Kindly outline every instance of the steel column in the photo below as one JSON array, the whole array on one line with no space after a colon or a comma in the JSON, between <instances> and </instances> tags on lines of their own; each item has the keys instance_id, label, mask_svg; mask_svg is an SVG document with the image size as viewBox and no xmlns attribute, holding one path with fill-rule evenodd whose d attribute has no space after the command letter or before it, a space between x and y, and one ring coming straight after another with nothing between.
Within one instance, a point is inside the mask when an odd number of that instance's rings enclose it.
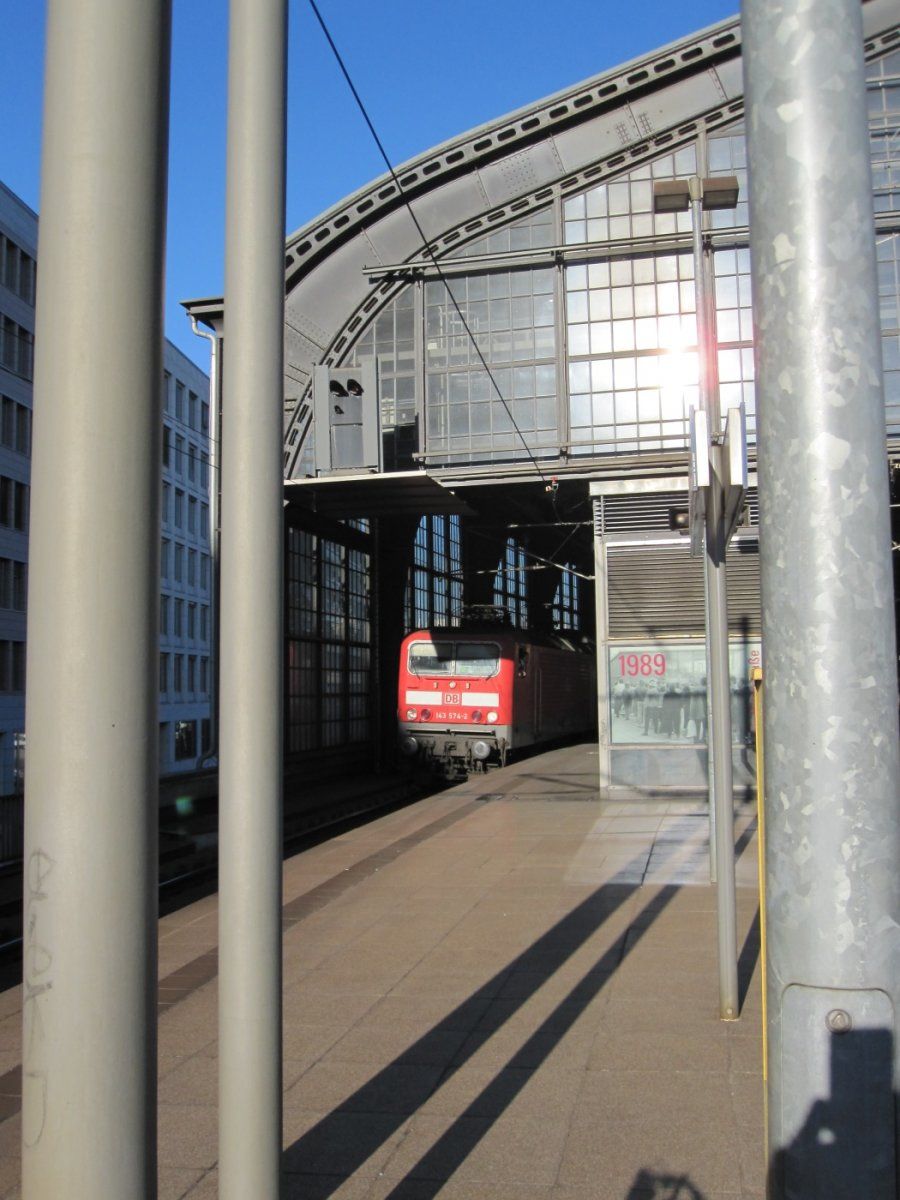
<instances>
[{"instance_id":1,"label":"steel column","mask_svg":"<svg viewBox=\"0 0 900 1200\"><path fill-rule=\"evenodd\" d=\"M156 1196L156 973L158 612L163 250L164 245L170 18L169 0L52 0L48 7L29 565L26 814L24 887L22 1195L30 1200L84 1196L104 1200Z\"/></svg>"},{"instance_id":2,"label":"steel column","mask_svg":"<svg viewBox=\"0 0 900 1200\"><path fill-rule=\"evenodd\" d=\"M226 224L225 339L222 446L220 750L219 1195L225 1200L272 1200L279 1195L282 1095L281 1054L281 939L283 588L283 383L286 0L230 0Z\"/></svg>"},{"instance_id":3,"label":"steel column","mask_svg":"<svg viewBox=\"0 0 900 1200\"><path fill-rule=\"evenodd\" d=\"M707 284L707 272L702 242L702 180L695 176L690 179L698 350L700 358L700 403L707 416L712 443L710 449L711 483L707 500L704 555L709 712L708 742L712 768L708 773L710 785L711 831L714 843L713 865L716 877L719 992L720 1018L735 1021L739 1015L737 953L732 744L726 566L726 549L723 516L721 425L716 354L714 299Z\"/></svg>"},{"instance_id":4,"label":"steel column","mask_svg":"<svg viewBox=\"0 0 900 1200\"><path fill-rule=\"evenodd\" d=\"M900 1091L895 1022L898 1009L898 851L900 847L900 762L884 416L861 11L857 0L744 0L744 23L752 225L753 280L757 322L759 478L765 684L765 783L767 858L770 1193L773 1197L893 1198L898 1194L894 1092Z\"/></svg>"}]
</instances>

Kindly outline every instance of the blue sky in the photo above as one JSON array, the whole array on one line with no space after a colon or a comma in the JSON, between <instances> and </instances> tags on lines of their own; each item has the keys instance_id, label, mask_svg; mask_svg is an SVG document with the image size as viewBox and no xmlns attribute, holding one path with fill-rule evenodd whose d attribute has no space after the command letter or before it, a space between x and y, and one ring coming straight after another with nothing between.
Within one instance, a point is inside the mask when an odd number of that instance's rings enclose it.
<instances>
[{"instance_id":1,"label":"blue sky","mask_svg":"<svg viewBox=\"0 0 900 1200\"><path fill-rule=\"evenodd\" d=\"M542 0L386 0L316 0L394 166L443 141L735 13L738 0L693 0L685 5L668 0L640 0L628 6L614 0L565 0L558 5ZM192 335L180 299L221 294L224 275L224 177L226 114L227 0L174 0L166 299L166 335L206 370L208 345ZM385 171L383 163L306 1L290 0L287 234ZM35 209L39 208L40 142L45 3L41 0L2 0L3 35L0 41L0 179Z\"/></svg>"}]
</instances>

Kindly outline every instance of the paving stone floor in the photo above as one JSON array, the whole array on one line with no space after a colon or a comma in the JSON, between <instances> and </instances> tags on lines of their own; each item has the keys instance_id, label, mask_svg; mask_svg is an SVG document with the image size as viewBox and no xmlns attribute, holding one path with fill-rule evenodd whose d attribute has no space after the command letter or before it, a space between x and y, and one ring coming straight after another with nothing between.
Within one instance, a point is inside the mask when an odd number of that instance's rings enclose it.
<instances>
[{"instance_id":1,"label":"paving stone floor","mask_svg":"<svg viewBox=\"0 0 900 1200\"><path fill-rule=\"evenodd\" d=\"M284 1198L365 1200L763 1200L761 1036L755 812L738 811L738 940L744 1001L739 1022L718 1020L715 893L708 883L708 824L705 804L686 801L598 803L594 749L581 745L551 752L428 798L295 855L284 866ZM210 1200L217 1195L216 896L160 920L159 1152L161 1200ZM0 1196L17 1197L19 1120L15 1098L21 995L15 987L0 999Z\"/></svg>"}]
</instances>

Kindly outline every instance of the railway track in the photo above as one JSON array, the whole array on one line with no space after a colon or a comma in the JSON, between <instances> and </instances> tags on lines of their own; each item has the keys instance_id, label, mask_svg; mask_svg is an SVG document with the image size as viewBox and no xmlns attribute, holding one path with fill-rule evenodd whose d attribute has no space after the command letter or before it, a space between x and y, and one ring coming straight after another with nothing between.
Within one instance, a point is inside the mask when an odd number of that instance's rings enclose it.
<instances>
[{"instance_id":1,"label":"railway track","mask_svg":"<svg viewBox=\"0 0 900 1200\"><path fill-rule=\"evenodd\" d=\"M284 804L284 854L287 858L326 836L331 836L341 827L348 828L423 797L435 788L419 780L400 776L368 777L320 782L306 792L287 793ZM216 796L166 807L160 812L159 839L159 907L161 916L217 889L218 801ZM0 988L16 982L16 970L21 960L22 930L22 862L0 864Z\"/></svg>"}]
</instances>

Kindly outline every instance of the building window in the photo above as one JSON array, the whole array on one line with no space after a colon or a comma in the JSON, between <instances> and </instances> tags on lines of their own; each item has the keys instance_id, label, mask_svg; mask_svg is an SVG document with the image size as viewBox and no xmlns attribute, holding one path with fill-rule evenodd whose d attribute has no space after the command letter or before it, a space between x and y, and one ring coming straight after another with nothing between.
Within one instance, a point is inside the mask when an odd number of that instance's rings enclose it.
<instances>
[{"instance_id":1,"label":"building window","mask_svg":"<svg viewBox=\"0 0 900 1200\"><path fill-rule=\"evenodd\" d=\"M462 573L459 516L432 515L423 517L418 528L414 545L413 562L404 597L404 623L406 631L441 625L457 625L461 616L462 604Z\"/></svg>"},{"instance_id":2,"label":"building window","mask_svg":"<svg viewBox=\"0 0 900 1200\"><path fill-rule=\"evenodd\" d=\"M689 438L689 410L699 404L699 375L693 253L683 236L683 246L665 253L597 258L565 267L570 440L572 454L681 450ZM709 138L707 168L699 161L695 145L662 156L609 183L601 184L564 201L565 240L568 245L623 239L691 234L691 213L654 213L652 203L653 181L698 174L738 176L741 199L736 209L711 213L713 229L741 227L747 224L745 144L741 127L737 126ZM756 437L749 248L740 247L714 251L709 259L715 298L721 411L745 402L749 437Z\"/></svg>"},{"instance_id":3,"label":"building window","mask_svg":"<svg viewBox=\"0 0 900 1200\"><path fill-rule=\"evenodd\" d=\"M286 630L288 635L287 748L289 753L361 742L370 736L371 651L370 646L370 560L367 552L299 530L288 529Z\"/></svg>"},{"instance_id":4,"label":"building window","mask_svg":"<svg viewBox=\"0 0 900 1200\"><path fill-rule=\"evenodd\" d=\"M25 612L27 604L27 564L23 562L13 561L13 610Z\"/></svg>"},{"instance_id":5,"label":"building window","mask_svg":"<svg viewBox=\"0 0 900 1200\"><path fill-rule=\"evenodd\" d=\"M160 594L160 606L159 611L160 615L159 622L159 633L164 636L168 634L169 597L164 594Z\"/></svg>"},{"instance_id":6,"label":"building window","mask_svg":"<svg viewBox=\"0 0 900 1200\"><path fill-rule=\"evenodd\" d=\"M174 725L175 737L175 759L179 761L196 757L196 721L175 721Z\"/></svg>"},{"instance_id":7,"label":"building window","mask_svg":"<svg viewBox=\"0 0 900 1200\"><path fill-rule=\"evenodd\" d=\"M23 612L26 608L27 578L27 564L6 558L0 558L0 608Z\"/></svg>"},{"instance_id":8,"label":"building window","mask_svg":"<svg viewBox=\"0 0 900 1200\"><path fill-rule=\"evenodd\" d=\"M525 552L513 538L508 538L503 558L494 580L494 604L506 609L514 626L518 628L528 628L528 614Z\"/></svg>"},{"instance_id":9,"label":"building window","mask_svg":"<svg viewBox=\"0 0 900 1200\"><path fill-rule=\"evenodd\" d=\"M28 485L4 476L0 476L0 525L22 531L27 531L28 521L29 489Z\"/></svg>"},{"instance_id":10,"label":"building window","mask_svg":"<svg viewBox=\"0 0 900 1200\"><path fill-rule=\"evenodd\" d=\"M173 613L174 617L173 624L173 636L180 639L183 635L183 600L177 597L174 601L174 606Z\"/></svg>"},{"instance_id":11,"label":"building window","mask_svg":"<svg viewBox=\"0 0 900 1200\"><path fill-rule=\"evenodd\" d=\"M196 667L197 659L195 655L189 655L187 658L187 693L194 694L196 690Z\"/></svg>"},{"instance_id":12,"label":"building window","mask_svg":"<svg viewBox=\"0 0 900 1200\"><path fill-rule=\"evenodd\" d=\"M17 403L15 450L26 457L30 455L31 441L32 413L30 409L23 405Z\"/></svg>"},{"instance_id":13,"label":"building window","mask_svg":"<svg viewBox=\"0 0 900 1200\"><path fill-rule=\"evenodd\" d=\"M197 585L197 561L198 555L197 551L193 549L188 549L188 585L194 589Z\"/></svg>"},{"instance_id":14,"label":"building window","mask_svg":"<svg viewBox=\"0 0 900 1200\"><path fill-rule=\"evenodd\" d=\"M579 626L579 588L580 580L570 569L564 568L561 573L552 608L554 627L560 630L577 630Z\"/></svg>"},{"instance_id":15,"label":"building window","mask_svg":"<svg viewBox=\"0 0 900 1200\"><path fill-rule=\"evenodd\" d=\"M556 268L505 271L425 284L426 396L426 449L428 454L448 461L510 459L559 452L556 351Z\"/></svg>"},{"instance_id":16,"label":"building window","mask_svg":"<svg viewBox=\"0 0 900 1200\"><path fill-rule=\"evenodd\" d=\"M188 529L191 535L198 536L198 500L194 497L190 495L188 510Z\"/></svg>"},{"instance_id":17,"label":"building window","mask_svg":"<svg viewBox=\"0 0 900 1200\"><path fill-rule=\"evenodd\" d=\"M15 401L9 397L2 396L2 417L0 417L0 441L4 447L11 449L25 456L29 454L30 448L31 411L26 406Z\"/></svg>"},{"instance_id":18,"label":"building window","mask_svg":"<svg viewBox=\"0 0 900 1200\"><path fill-rule=\"evenodd\" d=\"M164 421L162 429L162 462L164 467L170 466L170 453L171 431L169 426Z\"/></svg>"},{"instance_id":19,"label":"building window","mask_svg":"<svg viewBox=\"0 0 900 1200\"><path fill-rule=\"evenodd\" d=\"M170 559L170 540L164 537L160 540L160 573L162 579L169 579Z\"/></svg>"},{"instance_id":20,"label":"building window","mask_svg":"<svg viewBox=\"0 0 900 1200\"><path fill-rule=\"evenodd\" d=\"M4 235L0 235L0 280L6 288L33 307L35 298L35 260L12 240Z\"/></svg>"},{"instance_id":21,"label":"building window","mask_svg":"<svg viewBox=\"0 0 900 1200\"><path fill-rule=\"evenodd\" d=\"M175 419L183 424L185 421L185 388L182 382L176 380L175 387Z\"/></svg>"},{"instance_id":22,"label":"building window","mask_svg":"<svg viewBox=\"0 0 900 1200\"><path fill-rule=\"evenodd\" d=\"M168 691L169 683L169 655L162 651L159 655L159 689L160 693L164 694Z\"/></svg>"},{"instance_id":23,"label":"building window","mask_svg":"<svg viewBox=\"0 0 900 1200\"><path fill-rule=\"evenodd\" d=\"M184 582L185 552L185 547L180 543L175 543L174 560L174 577L176 582Z\"/></svg>"},{"instance_id":24,"label":"building window","mask_svg":"<svg viewBox=\"0 0 900 1200\"><path fill-rule=\"evenodd\" d=\"M9 317L4 316L0 328L0 364L12 373L19 375L28 380L32 380L33 370L33 349L34 337L30 331L20 326Z\"/></svg>"},{"instance_id":25,"label":"building window","mask_svg":"<svg viewBox=\"0 0 900 1200\"><path fill-rule=\"evenodd\" d=\"M0 642L0 693L20 693L25 691L25 643L21 641L4 640Z\"/></svg>"},{"instance_id":26,"label":"building window","mask_svg":"<svg viewBox=\"0 0 900 1200\"><path fill-rule=\"evenodd\" d=\"M173 687L174 692L179 695L183 693L183 656L176 653L173 657L174 672Z\"/></svg>"},{"instance_id":27,"label":"building window","mask_svg":"<svg viewBox=\"0 0 900 1200\"><path fill-rule=\"evenodd\" d=\"M187 637L193 641L196 637L196 619L197 603L190 602L187 607L188 620L187 621Z\"/></svg>"}]
</instances>

